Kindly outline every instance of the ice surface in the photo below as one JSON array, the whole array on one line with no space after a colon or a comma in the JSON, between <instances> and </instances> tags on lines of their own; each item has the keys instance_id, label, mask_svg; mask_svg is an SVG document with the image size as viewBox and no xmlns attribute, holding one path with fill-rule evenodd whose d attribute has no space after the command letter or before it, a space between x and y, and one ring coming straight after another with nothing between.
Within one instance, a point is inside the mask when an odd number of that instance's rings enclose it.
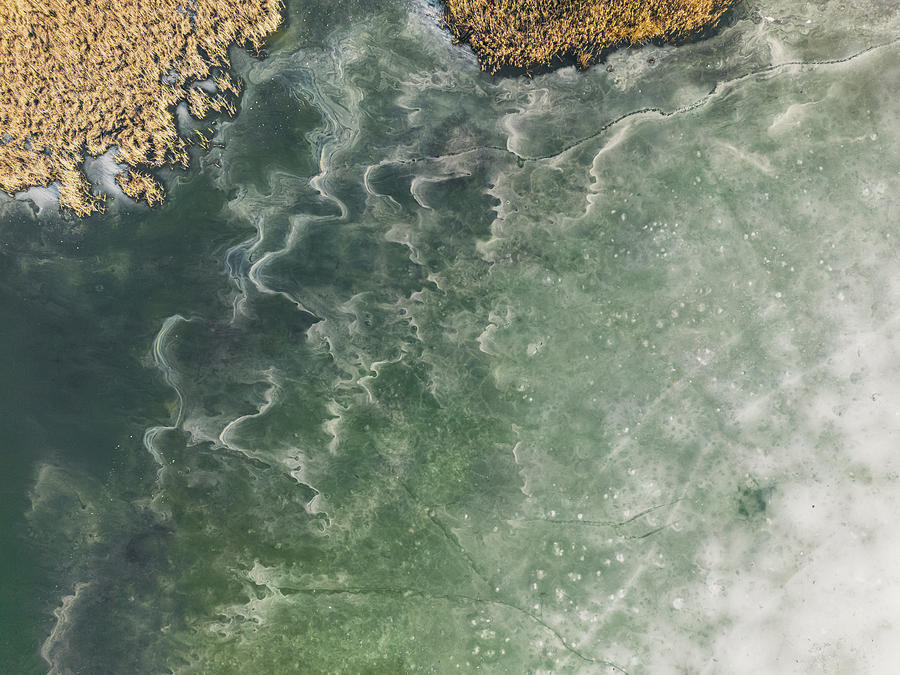
<instances>
[{"instance_id":1,"label":"ice surface","mask_svg":"<svg viewBox=\"0 0 900 675\"><path fill-rule=\"evenodd\" d=\"M625 50L586 72L563 69L531 79L492 79L433 28L431 15L416 3L311 3L297 8L264 62L238 61L248 85L239 116L224 126L200 177L173 188L166 218L188 229L201 211L227 231L213 247L198 244L167 272L183 290L173 296L162 283L137 303L161 330L148 362L169 385L171 417L154 413L143 476L116 471L103 489L115 505L65 521L80 564L60 571L62 598L45 652L59 670L173 672L548 672L707 673L887 672L897 660L898 483L900 286L896 280L900 121L896 102L899 10L884 3L743 3L719 34L698 44ZM34 501L43 524L75 502L70 499ZM149 354L154 333L146 323L127 338ZM134 260L152 229L135 227ZM203 284L187 284L202 258ZM100 531L103 545L76 533Z\"/></svg>"}]
</instances>

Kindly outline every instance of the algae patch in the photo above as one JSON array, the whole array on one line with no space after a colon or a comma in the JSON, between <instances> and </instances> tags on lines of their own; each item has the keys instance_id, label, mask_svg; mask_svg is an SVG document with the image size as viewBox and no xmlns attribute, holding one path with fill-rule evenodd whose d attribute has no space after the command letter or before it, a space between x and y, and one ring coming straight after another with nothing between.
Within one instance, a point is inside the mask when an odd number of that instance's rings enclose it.
<instances>
[{"instance_id":1,"label":"algae patch","mask_svg":"<svg viewBox=\"0 0 900 675\"><path fill-rule=\"evenodd\" d=\"M444 20L457 41L469 43L477 54L483 69L493 72L505 67L528 69L551 64L555 60L573 55L580 67L584 67L595 61L608 49L621 44L637 44L653 39L676 41L715 25L727 9L735 4L738 0L444 0Z\"/></svg>"},{"instance_id":2,"label":"algae patch","mask_svg":"<svg viewBox=\"0 0 900 675\"><path fill-rule=\"evenodd\" d=\"M125 194L152 204L162 201L164 192L158 181L141 169L188 164L187 141L177 133L174 106L185 100L192 115L200 119L213 110L235 113L233 99L240 85L229 75L228 47L236 43L257 50L281 22L281 0L105 0L72 2L25 0L0 0L0 145L0 189L12 193L31 187L59 183L60 205L82 216L102 208L102 197L94 195L83 171L84 159L117 147L117 160L128 167L117 179ZM210 93L193 84L212 79L216 90Z\"/></svg>"}]
</instances>

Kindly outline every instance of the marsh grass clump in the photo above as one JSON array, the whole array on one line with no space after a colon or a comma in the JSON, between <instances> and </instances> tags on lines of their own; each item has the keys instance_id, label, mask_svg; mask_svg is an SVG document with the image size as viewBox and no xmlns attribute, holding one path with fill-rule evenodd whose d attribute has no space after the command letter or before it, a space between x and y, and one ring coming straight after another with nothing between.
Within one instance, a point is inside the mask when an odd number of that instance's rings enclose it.
<instances>
[{"instance_id":1,"label":"marsh grass clump","mask_svg":"<svg viewBox=\"0 0 900 675\"><path fill-rule=\"evenodd\" d=\"M102 208L103 196L94 195L82 169L85 156L99 156L115 146L118 160L129 168L117 181L126 193L151 204L163 200L163 186L145 170L163 166L188 166L188 142L177 133L174 107L185 100L192 115L201 118L216 110L233 115L240 84L229 75L228 47L236 43L257 52L281 21L282 0L0 0L0 189L12 194L32 186L60 185L60 205L82 216ZM216 84L213 94L191 84L208 80Z\"/></svg>"},{"instance_id":2,"label":"marsh grass clump","mask_svg":"<svg viewBox=\"0 0 900 675\"><path fill-rule=\"evenodd\" d=\"M715 25L727 9L735 4L738 0L444 0L444 20L458 42L469 42L477 55L484 70L494 72L506 67L528 70L540 66L547 66L563 58L573 57L581 68L597 60L608 49L621 45L633 45L654 39L678 41Z\"/></svg>"},{"instance_id":3,"label":"marsh grass clump","mask_svg":"<svg viewBox=\"0 0 900 675\"><path fill-rule=\"evenodd\" d=\"M165 191L157 180L147 173L133 169L128 170L116 176L116 182L125 194L137 201L142 201L152 206L162 203L165 197Z\"/></svg>"}]
</instances>

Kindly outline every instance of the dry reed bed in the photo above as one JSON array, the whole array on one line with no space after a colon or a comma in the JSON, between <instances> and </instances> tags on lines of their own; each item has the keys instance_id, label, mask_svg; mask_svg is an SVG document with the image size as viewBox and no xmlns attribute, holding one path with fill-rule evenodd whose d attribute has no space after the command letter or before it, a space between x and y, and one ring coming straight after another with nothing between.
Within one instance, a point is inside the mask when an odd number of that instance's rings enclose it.
<instances>
[{"instance_id":1,"label":"dry reed bed","mask_svg":"<svg viewBox=\"0 0 900 675\"><path fill-rule=\"evenodd\" d=\"M444 19L457 41L470 43L480 60L483 69L493 72L505 67L527 69L549 64L563 57L573 56L582 68L596 60L606 50L617 45L642 43L651 39L674 40L683 39L717 23L724 12L738 0L444 0Z\"/></svg>"},{"instance_id":2,"label":"dry reed bed","mask_svg":"<svg viewBox=\"0 0 900 675\"><path fill-rule=\"evenodd\" d=\"M213 110L234 114L234 99L240 84L229 75L228 47L236 43L257 50L281 22L282 0L0 0L0 188L8 193L59 182L61 206L83 216L102 208L103 197L94 194L82 169L85 156L97 156L116 146L118 160L129 168L117 180L126 194L154 205L164 199L163 187L143 169L188 163L188 142L178 134L173 110L178 102L187 101L191 113L200 119ZM211 95L190 84L213 78L218 90Z\"/></svg>"}]
</instances>

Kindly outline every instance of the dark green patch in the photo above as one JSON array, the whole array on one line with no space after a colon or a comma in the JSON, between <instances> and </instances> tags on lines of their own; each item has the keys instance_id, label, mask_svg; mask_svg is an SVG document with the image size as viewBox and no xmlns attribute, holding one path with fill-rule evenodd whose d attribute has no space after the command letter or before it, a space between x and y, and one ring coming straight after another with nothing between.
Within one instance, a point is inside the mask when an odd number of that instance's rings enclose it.
<instances>
[{"instance_id":1,"label":"dark green patch","mask_svg":"<svg viewBox=\"0 0 900 675\"><path fill-rule=\"evenodd\" d=\"M764 515L767 511L767 507L773 488L769 487L762 487L755 484L748 486L741 486L738 490L737 504L738 506L738 513L745 518L753 518Z\"/></svg>"}]
</instances>

